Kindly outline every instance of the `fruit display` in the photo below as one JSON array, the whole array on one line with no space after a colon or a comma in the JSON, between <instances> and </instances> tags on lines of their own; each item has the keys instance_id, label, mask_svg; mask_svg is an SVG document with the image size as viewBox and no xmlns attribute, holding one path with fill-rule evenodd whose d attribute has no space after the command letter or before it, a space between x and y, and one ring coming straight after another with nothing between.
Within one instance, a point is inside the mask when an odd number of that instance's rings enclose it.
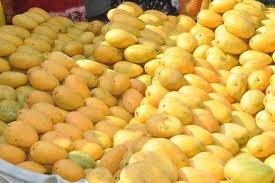
<instances>
[{"instance_id":1,"label":"fruit display","mask_svg":"<svg viewBox=\"0 0 275 183\"><path fill-rule=\"evenodd\" d=\"M70 19L59 16L51 16L45 11L39 8L31 8L26 12L15 16L12 21L13 25L0 25L0 158L20 168L43 174L55 174L71 182L85 179L90 183L260 183L274 183L275 177L275 9L266 7L260 2L253 0L213 0L208 8L199 13L196 21L185 15L171 16L156 10L144 10L134 3L125 2L107 13L109 21L105 23L98 21L73 23Z\"/></svg>"}]
</instances>

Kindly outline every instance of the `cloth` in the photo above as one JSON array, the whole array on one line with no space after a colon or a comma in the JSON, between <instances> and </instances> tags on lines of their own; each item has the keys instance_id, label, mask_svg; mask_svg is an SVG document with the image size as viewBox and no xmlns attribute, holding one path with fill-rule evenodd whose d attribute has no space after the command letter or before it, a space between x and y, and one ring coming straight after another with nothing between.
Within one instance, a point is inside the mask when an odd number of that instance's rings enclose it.
<instances>
[{"instance_id":1,"label":"cloth","mask_svg":"<svg viewBox=\"0 0 275 183\"><path fill-rule=\"evenodd\" d=\"M13 165L2 160L0 160L0 183L71 183L63 179L59 176L55 175L46 175L34 173L17 167ZM89 183L84 179L74 183Z\"/></svg>"}]
</instances>

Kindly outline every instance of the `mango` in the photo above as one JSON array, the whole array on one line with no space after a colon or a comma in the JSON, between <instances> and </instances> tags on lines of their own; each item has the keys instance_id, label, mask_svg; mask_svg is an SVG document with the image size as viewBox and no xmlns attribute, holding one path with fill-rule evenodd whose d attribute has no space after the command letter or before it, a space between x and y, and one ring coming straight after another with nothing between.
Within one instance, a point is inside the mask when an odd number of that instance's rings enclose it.
<instances>
[{"instance_id":1,"label":"mango","mask_svg":"<svg viewBox=\"0 0 275 183\"><path fill-rule=\"evenodd\" d=\"M9 124L6 128L3 134L4 137L6 142L9 144L19 147L25 148L29 148L35 143L38 141L38 135L35 129L25 123L21 121L15 121L11 123L9 123Z\"/></svg>"},{"instance_id":2,"label":"mango","mask_svg":"<svg viewBox=\"0 0 275 183\"><path fill-rule=\"evenodd\" d=\"M259 160L249 155L240 155L230 160L226 165L224 169L224 172L227 179L233 182L254 183L258 183L259 181L263 183L268 183L272 182L274 175L273 170L268 166L264 164Z\"/></svg>"},{"instance_id":3,"label":"mango","mask_svg":"<svg viewBox=\"0 0 275 183\"><path fill-rule=\"evenodd\" d=\"M29 69L27 73L27 74L29 81L33 88L40 90L47 91L53 90L53 89L59 85L59 81L51 73L47 72L47 70L41 67L34 67L30 69Z\"/></svg>"},{"instance_id":4,"label":"mango","mask_svg":"<svg viewBox=\"0 0 275 183\"><path fill-rule=\"evenodd\" d=\"M5 99L7 100L1 100L0 103L0 120L7 122L10 122L16 120L17 116L17 112L21 109L20 105L15 101L13 100L9 100Z\"/></svg>"},{"instance_id":5,"label":"mango","mask_svg":"<svg viewBox=\"0 0 275 183\"><path fill-rule=\"evenodd\" d=\"M22 162L26 160L26 155L24 151L21 149L15 146L7 144L0 144L0 155L1 159L13 164L23 163Z\"/></svg>"},{"instance_id":6,"label":"mango","mask_svg":"<svg viewBox=\"0 0 275 183\"><path fill-rule=\"evenodd\" d=\"M81 167L81 168L86 169L90 168L94 168L95 164L94 160L87 154L83 152L79 151L72 151L68 154L68 158L73 161Z\"/></svg>"},{"instance_id":7,"label":"mango","mask_svg":"<svg viewBox=\"0 0 275 183\"><path fill-rule=\"evenodd\" d=\"M61 108L67 110L75 110L83 106L84 105L84 101L82 97L76 92L75 91L71 91L70 88L67 87L63 85L61 85L57 87L53 90L53 98L55 103Z\"/></svg>"}]
</instances>

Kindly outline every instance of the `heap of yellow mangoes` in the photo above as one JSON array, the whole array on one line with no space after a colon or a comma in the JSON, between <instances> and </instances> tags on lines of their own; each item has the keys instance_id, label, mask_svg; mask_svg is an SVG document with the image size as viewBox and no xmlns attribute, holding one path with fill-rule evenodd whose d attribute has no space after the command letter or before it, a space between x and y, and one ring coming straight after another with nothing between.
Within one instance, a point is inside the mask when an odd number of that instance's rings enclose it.
<instances>
[{"instance_id":1,"label":"heap of yellow mangoes","mask_svg":"<svg viewBox=\"0 0 275 183\"><path fill-rule=\"evenodd\" d=\"M31 8L27 12L15 16L12 21L13 25L0 25L0 158L18 167L42 174L56 174L69 181L77 181L85 178L90 183L274 183L275 169L275 9L266 7L260 2L253 0L213 0L208 9L200 10L196 21L186 15L170 16L156 10L143 10L137 5L131 2L125 2L107 13L109 22L105 23L98 21L74 23L65 17L51 15L39 8Z\"/></svg>"}]
</instances>

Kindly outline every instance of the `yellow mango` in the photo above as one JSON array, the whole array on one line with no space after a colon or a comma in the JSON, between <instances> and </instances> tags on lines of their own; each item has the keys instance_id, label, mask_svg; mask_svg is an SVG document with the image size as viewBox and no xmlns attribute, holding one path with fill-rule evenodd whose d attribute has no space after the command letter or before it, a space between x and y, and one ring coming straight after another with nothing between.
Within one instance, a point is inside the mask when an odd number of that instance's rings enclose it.
<instances>
[{"instance_id":1,"label":"yellow mango","mask_svg":"<svg viewBox=\"0 0 275 183\"><path fill-rule=\"evenodd\" d=\"M219 123L212 113L210 111L203 109L197 108L199 109L196 109L192 110L193 114L193 119L192 124L197 125L203 128L212 133L215 132L217 132L219 129Z\"/></svg>"},{"instance_id":2,"label":"yellow mango","mask_svg":"<svg viewBox=\"0 0 275 183\"><path fill-rule=\"evenodd\" d=\"M235 98L236 101L240 101L240 100L242 96L247 90L248 85L246 77L242 74L236 73L231 73L228 77L226 83L226 88L231 96Z\"/></svg>"},{"instance_id":3,"label":"yellow mango","mask_svg":"<svg viewBox=\"0 0 275 183\"><path fill-rule=\"evenodd\" d=\"M195 38L191 33L184 33L180 34L177 38L177 46L178 46L185 49L186 51L191 52L198 46L197 40Z\"/></svg>"},{"instance_id":4,"label":"yellow mango","mask_svg":"<svg viewBox=\"0 0 275 183\"><path fill-rule=\"evenodd\" d=\"M221 160L217 159L214 153L208 152L200 152L191 159L191 166L199 170L201 170L211 174L217 179L219 180L223 180L225 178L224 175L223 168L224 170L224 164Z\"/></svg>"},{"instance_id":5,"label":"yellow mango","mask_svg":"<svg viewBox=\"0 0 275 183\"><path fill-rule=\"evenodd\" d=\"M255 34L255 30L254 26L245 16L241 16L237 11L232 10L227 12L223 15L224 20L224 24L227 30L234 35L240 38L247 39L251 37Z\"/></svg>"},{"instance_id":6,"label":"yellow mango","mask_svg":"<svg viewBox=\"0 0 275 183\"><path fill-rule=\"evenodd\" d=\"M96 46L94 52L94 57L96 60L97 61L104 64L112 64L122 60L123 56L120 50L112 46L103 44L100 44Z\"/></svg>"},{"instance_id":7,"label":"yellow mango","mask_svg":"<svg viewBox=\"0 0 275 183\"><path fill-rule=\"evenodd\" d=\"M41 90L48 91L52 90L59 85L59 81L50 73L45 70L44 68L40 67L34 67L30 69L29 69L27 73L27 74L29 81L33 88Z\"/></svg>"},{"instance_id":8,"label":"yellow mango","mask_svg":"<svg viewBox=\"0 0 275 183\"><path fill-rule=\"evenodd\" d=\"M266 134L262 134L257 136L256 136L252 138L248 141L247 146L246 146L249 153L256 157L260 158L264 158L269 156L273 154L274 154L275 150L274 139L275 141L275 136L268 135Z\"/></svg>"},{"instance_id":9,"label":"yellow mango","mask_svg":"<svg viewBox=\"0 0 275 183\"><path fill-rule=\"evenodd\" d=\"M133 35L130 33L120 29L111 29L106 33L105 38L106 42L107 42L112 46L116 47L117 48L126 48L130 46L135 44L137 42L137 38Z\"/></svg>"},{"instance_id":10,"label":"yellow mango","mask_svg":"<svg viewBox=\"0 0 275 183\"><path fill-rule=\"evenodd\" d=\"M235 4L237 4L238 1L236 0L232 0L222 1L218 0L214 0L210 3L209 8L212 10L218 13L223 13L233 8Z\"/></svg>"},{"instance_id":11,"label":"yellow mango","mask_svg":"<svg viewBox=\"0 0 275 183\"><path fill-rule=\"evenodd\" d=\"M237 142L235 140L228 136L223 135L225 134L217 133L213 133L212 135L214 140L214 144L220 146L224 148L230 152L231 152L232 155L236 155L239 151L239 146Z\"/></svg>"},{"instance_id":12,"label":"yellow mango","mask_svg":"<svg viewBox=\"0 0 275 183\"><path fill-rule=\"evenodd\" d=\"M240 104L243 111L248 113L252 115L256 115L255 114L265 108L264 107L263 101L265 96L263 92L256 90L248 90L242 97L240 101Z\"/></svg>"},{"instance_id":13,"label":"yellow mango","mask_svg":"<svg viewBox=\"0 0 275 183\"><path fill-rule=\"evenodd\" d=\"M15 16L14 16L12 20L13 25L14 25L25 28L29 30L31 30L38 26L38 23L28 16L24 14L19 14Z\"/></svg>"},{"instance_id":14,"label":"yellow mango","mask_svg":"<svg viewBox=\"0 0 275 183\"><path fill-rule=\"evenodd\" d=\"M271 53L275 51L275 47L273 43L274 42L274 38L272 37L273 33L271 32L267 32L265 33L257 34L250 39L249 42L249 46L254 50L265 53Z\"/></svg>"},{"instance_id":15,"label":"yellow mango","mask_svg":"<svg viewBox=\"0 0 275 183\"><path fill-rule=\"evenodd\" d=\"M241 145L245 144L248 140L249 136L248 135L248 130L244 127L240 125L233 123L227 123L220 126L220 131L218 132L225 134L223 135L228 136L235 140L239 145Z\"/></svg>"},{"instance_id":16,"label":"yellow mango","mask_svg":"<svg viewBox=\"0 0 275 183\"><path fill-rule=\"evenodd\" d=\"M45 70L53 75L60 81L64 80L69 74L69 72L66 68L66 67L60 64L54 63L56 62L49 60L45 60L47 61L44 61L41 65Z\"/></svg>"},{"instance_id":17,"label":"yellow mango","mask_svg":"<svg viewBox=\"0 0 275 183\"><path fill-rule=\"evenodd\" d=\"M240 111L232 111L232 123L235 123L245 127L248 131L249 132L249 136L250 138L261 133L261 129L256 125L256 122L253 116L246 112Z\"/></svg>"},{"instance_id":18,"label":"yellow mango","mask_svg":"<svg viewBox=\"0 0 275 183\"><path fill-rule=\"evenodd\" d=\"M201 77L197 75L193 74L188 74L184 75L184 79L188 82L187 83L191 85L199 88L204 90L208 92L211 92L212 91L212 87L211 86L208 82L208 81Z\"/></svg>"},{"instance_id":19,"label":"yellow mango","mask_svg":"<svg viewBox=\"0 0 275 183\"><path fill-rule=\"evenodd\" d=\"M216 46L209 48L206 53L206 61L210 64L217 70L229 70L235 66L238 65L238 61L236 57L232 55L228 54L227 54L220 48Z\"/></svg>"},{"instance_id":20,"label":"yellow mango","mask_svg":"<svg viewBox=\"0 0 275 183\"><path fill-rule=\"evenodd\" d=\"M174 143L186 154L188 158L190 158L199 153L205 150L205 148L201 141L197 138L192 136L184 135L175 135L177 136L173 136L170 140Z\"/></svg>"},{"instance_id":21,"label":"yellow mango","mask_svg":"<svg viewBox=\"0 0 275 183\"><path fill-rule=\"evenodd\" d=\"M203 128L199 126L193 125L186 125L183 130L183 134L193 136L199 139L199 141L205 145L208 145L213 144L214 140L211 133L206 130Z\"/></svg>"},{"instance_id":22,"label":"yellow mango","mask_svg":"<svg viewBox=\"0 0 275 183\"><path fill-rule=\"evenodd\" d=\"M231 152L224 148L217 145L208 145L205 147L207 152L210 152L214 154L214 155L225 163L228 163L226 162L233 158L233 154L232 156Z\"/></svg>"},{"instance_id":23,"label":"yellow mango","mask_svg":"<svg viewBox=\"0 0 275 183\"><path fill-rule=\"evenodd\" d=\"M80 77L76 75L70 74L72 75L70 75L66 78L64 82L64 86L69 88L77 93L84 99L88 98L91 95L88 87L84 80Z\"/></svg>"},{"instance_id":24,"label":"yellow mango","mask_svg":"<svg viewBox=\"0 0 275 183\"><path fill-rule=\"evenodd\" d=\"M178 135L182 132L183 128L183 124L180 120L173 116L168 114L157 114L153 116L146 121L146 131L152 136L158 138L168 138Z\"/></svg>"},{"instance_id":25,"label":"yellow mango","mask_svg":"<svg viewBox=\"0 0 275 183\"><path fill-rule=\"evenodd\" d=\"M188 182L193 181L199 183L203 183L207 181L209 183L217 183L219 182L217 178L215 178L215 176L210 173L206 172L207 171L196 169L198 168L188 167L183 167L179 169L179 176L180 180L187 180L185 181L177 181L177 183L184 183L188 181Z\"/></svg>"},{"instance_id":26,"label":"yellow mango","mask_svg":"<svg viewBox=\"0 0 275 183\"><path fill-rule=\"evenodd\" d=\"M77 93L75 91L71 91L70 88L63 86L65 85L61 85L57 87L53 90L53 96L54 102L55 102L57 106L61 107L62 109L69 110L75 110L84 105L84 101L82 97Z\"/></svg>"},{"instance_id":27,"label":"yellow mango","mask_svg":"<svg viewBox=\"0 0 275 183\"><path fill-rule=\"evenodd\" d=\"M179 168L186 165L187 164L185 155L180 149L180 148L173 143L167 139L161 138L153 138L155 139L151 139L144 144L142 148L142 151L151 151L156 153L160 155L165 158L169 159L170 160L175 164L177 168Z\"/></svg>"},{"instance_id":28,"label":"yellow mango","mask_svg":"<svg viewBox=\"0 0 275 183\"><path fill-rule=\"evenodd\" d=\"M264 110L261 110L263 111L258 112L255 117L257 126L264 131L273 131L275 128L275 123L273 122L270 114Z\"/></svg>"},{"instance_id":29,"label":"yellow mango","mask_svg":"<svg viewBox=\"0 0 275 183\"><path fill-rule=\"evenodd\" d=\"M225 52L231 54L240 54L247 50L248 48L248 46L245 41L230 33L229 33L223 25L222 25L218 27L215 32L215 36L214 45L216 46Z\"/></svg>"},{"instance_id":30,"label":"yellow mango","mask_svg":"<svg viewBox=\"0 0 275 183\"><path fill-rule=\"evenodd\" d=\"M12 86L10 87L16 88L20 86L25 85L27 83L28 79L26 75L20 72L12 71L7 71L0 74L0 84L5 85Z\"/></svg>"},{"instance_id":31,"label":"yellow mango","mask_svg":"<svg viewBox=\"0 0 275 183\"><path fill-rule=\"evenodd\" d=\"M0 56L8 56L16 51L16 46L10 42L5 40L0 40Z\"/></svg>"},{"instance_id":32,"label":"yellow mango","mask_svg":"<svg viewBox=\"0 0 275 183\"><path fill-rule=\"evenodd\" d=\"M119 23L135 28L139 30L144 29L145 25L143 21L133 16L128 14L128 15L124 13L120 13L113 16L112 21L113 22Z\"/></svg>"},{"instance_id":33,"label":"yellow mango","mask_svg":"<svg viewBox=\"0 0 275 183\"><path fill-rule=\"evenodd\" d=\"M26 160L26 155L24 151L21 149L15 146L7 144L2 144L1 142L0 147L1 147L0 150L1 153L0 154L1 159L13 164L16 164L21 163Z\"/></svg>"},{"instance_id":34,"label":"yellow mango","mask_svg":"<svg viewBox=\"0 0 275 183\"><path fill-rule=\"evenodd\" d=\"M157 54L157 51L151 47L144 45L132 45L125 50L124 55L127 61L135 63L144 63L155 58Z\"/></svg>"},{"instance_id":35,"label":"yellow mango","mask_svg":"<svg viewBox=\"0 0 275 183\"><path fill-rule=\"evenodd\" d=\"M138 76L142 74L143 72L143 68L140 66L136 64L125 61L120 61L122 62L116 62L118 63L114 64L113 69L118 72L121 73L128 75L131 78L133 78Z\"/></svg>"},{"instance_id":36,"label":"yellow mango","mask_svg":"<svg viewBox=\"0 0 275 183\"><path fill-rule=\"evenodd\" d=\"M125 10L126 11L132 15L134 16L138 16L143 13L143 11L141 7L136 4L132 2L126 2L128 1L124 2L117 7L119 9Z\"/></svg>"},{"instance_id":37,"label":"yellow mango","mask_svg":"<svg viewBox=\"0 0 275 183\"><path fill-rule=\"evenodd\" d=\"M38 134L42 134L47 132L51 130L52 130L53 126L52 122L50 117L43 113L42 112L31 109L24 109L20 111L19 110L17 119L24 122L29 125L33 127L37 132Z\"/></svg>"},{"instance_id":38,"label":"yellow mango","mask_svg":"<svg viewBox=\"0 0 275 183\"><path fill-rule=\"evenodd\" d=\"M140 151L136 153L129 159L129 164L133 164L132 163L144 161L155 165L161 169L164 173L166 175L171 179L169 180L177 180L178 176L177 168L176 167L169 159L165 158L154 152L146 151Z\"/></svg>"},{"instance_id":39,"label":"yellow mango","mask_svg":"<svg viewBox=\"0 0 275 183\"><path fill-rule=\"evenodd\" d=\"M61 52L54 51L47 55L47 59L50 60L55 61L55 62L60 64L67 68L69 71L72 68L77 66L75 62L74 63L73 59Z\"/></svg>"},{"instance_id":40,"label":"yellow mango","mask_svg":"<svg viewBox=\"0 0 275 183\"><path fill-rule=\"evenodd\" d=\"M217 13L216 12L211 10L205 9L206 10L202 10L198 13L197 18L198 23L202 25L203 26L210 28L215 28L222 24L223 24L223 20L221 16Z\"/></svg>"}]
</instances>

